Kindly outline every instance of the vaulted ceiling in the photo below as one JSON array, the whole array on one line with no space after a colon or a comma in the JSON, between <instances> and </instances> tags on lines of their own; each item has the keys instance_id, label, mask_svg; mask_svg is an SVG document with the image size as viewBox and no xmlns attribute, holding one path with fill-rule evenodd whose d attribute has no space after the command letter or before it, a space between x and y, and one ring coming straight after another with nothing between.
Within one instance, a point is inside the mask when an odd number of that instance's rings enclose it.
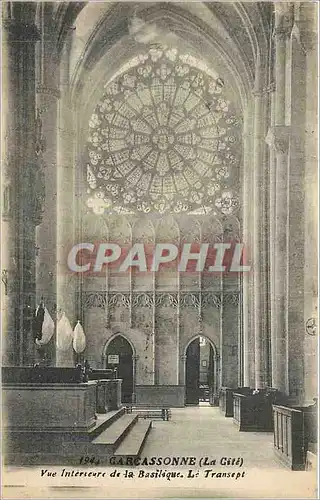
<instances>
[{"instance_id":1,"label":"vaulted ceiling","mask_svg":"<svg viewBox=\"0 0 320 500\"><path fill-rule=\"evenodd\" d=\"M35 14L38 25L41 20L46 31L45 36L54 48L57 59L66 58L71 102L77 118L81 160L87 170L88 205L99 214L109 207L144 212L168 212L206 213L209 206L212 214L232 214L239 206L239 187L241 167L243 113L255 87L257 68L266 67L270 58L270 43L273 21L273 4L268 2L77 2L43 3L38 2ZM129 87L133 78L138 82L139 89Z\"/></svg>"},{"instance_id":2,"label":"vaulted ceiling","mask_svg":"<svg viewBox=\"0 0 320 500\"><path fill-rule=\"evenodd\" d=\"M214 61L215 70L221 73L244 102L246 94L254 85L256 63L264 64L263 58L268 55L270 35L272 28L272 18L273 4L268 2L233 3L217 2L192 2L188 3L164 2L142 3L128 2L106 2L102 3L86 2L63 2L53 13L54 21L58 27L58 49L62 48L64 41L72 28L72 45L70 57L70 66L75 93L87 92L86 81L91 89L93 80L97 83L96 75L93 70L104 66L103 82L107 80L107 74L113 74L131 57L140 52L143 45L165 40L169 46L182 47L184 51L202 58L210 65Z\"/></svg>"}]
</instances>

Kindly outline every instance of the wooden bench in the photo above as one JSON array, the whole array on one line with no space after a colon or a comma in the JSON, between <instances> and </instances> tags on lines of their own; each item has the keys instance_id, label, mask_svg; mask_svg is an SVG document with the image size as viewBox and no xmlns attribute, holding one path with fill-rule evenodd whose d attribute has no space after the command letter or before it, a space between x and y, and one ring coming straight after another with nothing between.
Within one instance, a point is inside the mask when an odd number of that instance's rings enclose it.
<instances>
[{"instance_id":1,"label":"wooden bench","mask_svg":"<svg viewBox=\"0 0 320 500\"><path fill-rule=\"evenodd\" d=\"M167 408L157 409L159 408L149 408L147 409L134 407L130 406L126 406L126 412L129 413L137 413L139 418L150 419L161 419L165 421L168 421L171 417L171 410Z\"/></svg>"},{"instance_id":2,"label":"wooden bench","mask_svg":"<svg viewBox=\"0 0 320 500\"><path fill-rule=\"evenodd\" d=\"M274 446L275 454L278 460L292 470L305 470L307 467L307 452L317 440L317 410L316 405L312 405L304 407L299 406L291 407L287 406L273 405L274 429Z\"/></svg>"}]
</instances>

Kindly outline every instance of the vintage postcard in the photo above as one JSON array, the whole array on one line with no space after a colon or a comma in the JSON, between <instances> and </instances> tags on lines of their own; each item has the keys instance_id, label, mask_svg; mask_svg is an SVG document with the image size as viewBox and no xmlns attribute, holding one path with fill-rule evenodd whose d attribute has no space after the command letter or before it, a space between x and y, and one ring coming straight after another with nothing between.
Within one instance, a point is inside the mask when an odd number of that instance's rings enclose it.
<instances>
[{"instance_id":1,"label":"vintage postcard","mask_svg":"<svg viewBox=\"0 0 320 500\"><path fill-rule=\"evenodd\" d=\"M1 308L2 498L102 499L151 498L317 498L318 427L318 2L196 1L161 2L61 1L2 1L1 54Z\"/></svg>"}]
</instances>

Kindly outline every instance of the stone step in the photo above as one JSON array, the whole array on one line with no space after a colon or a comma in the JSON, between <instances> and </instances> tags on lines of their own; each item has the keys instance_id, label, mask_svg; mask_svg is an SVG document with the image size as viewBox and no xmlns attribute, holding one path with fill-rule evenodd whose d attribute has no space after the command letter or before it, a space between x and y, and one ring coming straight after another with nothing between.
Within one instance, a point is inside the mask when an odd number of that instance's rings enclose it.
<instances>
[{"instance_id":1,"label":"stone step","mask_svg":"<svg viewBox=\"0 0 320 500\"><path fill-rule=\"evenodd\" d=\"M136 423L138 419L138 415L127 414L119 418L114 423L95 438L92 442L93 445L101 447L101 446L115 449L125 437L128 433L132 427Z\"/></svg>"},{"instance_id":2,"label":"stone step","mask_svg":"<svg viewBox=\"0 0 320 500\"><path fill-rule=\"evenodd\" d=\"M152 420L139 420L130 431L128 434L114 452L114 456L120 457L128 457L126 456L134 457L138 457L141 452L146 439L152 427Z\"/></svg>"},{"instance_id":3,"label":"stone step","mask_svg":"<svg viewBox=\"0 0 320 500\"><path fill-rule=\"evenodd\" d=\"M96 426L91 429L90 429L88 433L90 440L92 440L99 435L125 414L125 408L123 407L117 410L109 411L107 413L103 414L99 414L97 415Z\"/></svg>"}]
</instances>

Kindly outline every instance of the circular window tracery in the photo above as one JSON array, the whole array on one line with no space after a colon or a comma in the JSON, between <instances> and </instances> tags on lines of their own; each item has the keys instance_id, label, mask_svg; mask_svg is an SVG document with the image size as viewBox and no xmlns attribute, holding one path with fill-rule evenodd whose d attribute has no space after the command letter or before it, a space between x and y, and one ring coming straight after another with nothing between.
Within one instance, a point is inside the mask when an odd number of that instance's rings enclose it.
<instances>
[{"instance_id":1,"label":"circular window tracery","mask_svg":"<svg viewBox=\"0 0 320 500\"><path fill-rule=\"evenodd\" d=\"M223 97L223 84L200 69L191 65L187 56L179 55L177 50L153 49L139 59L139 63L107 85L103 96L89 122L90 131L88 141L87 173L88 195L87 204L96 214L111 210L122 213L142 212L205 213L216 211L225 214L233 213L239 206L237 194L241 147L240 122L228 100Z\"/></svg>"}]
</instances>

